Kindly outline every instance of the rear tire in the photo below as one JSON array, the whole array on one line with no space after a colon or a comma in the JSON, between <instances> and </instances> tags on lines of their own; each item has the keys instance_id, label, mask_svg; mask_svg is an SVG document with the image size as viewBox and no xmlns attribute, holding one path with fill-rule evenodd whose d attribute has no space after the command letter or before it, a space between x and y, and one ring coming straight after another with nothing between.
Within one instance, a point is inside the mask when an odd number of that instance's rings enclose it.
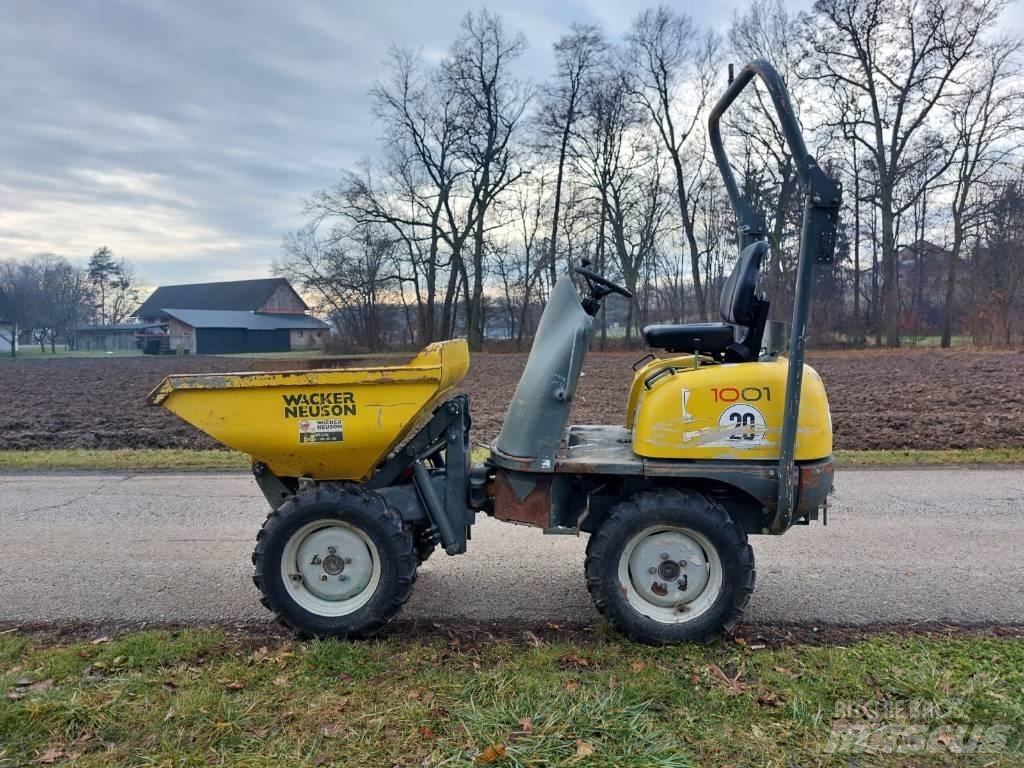
<instances>
[{"instance_id":1,"label":"rear tire","mask_svg":"<svg viewBox=\"0 0 1024 768\"><path fill-rule=\"evenodd\" d=\"M614 628L634 641L655 645L693 641L708 641L734 627L749 601L755 582L754 557L742 528L719 503L695 491L670 489L641 493L614 506L605 521L587 543L586 580L596 608Z\"/></svg>"},{"instance_id":2,"label":"rear tire","mask_svg":"<svg viewBox=\"0 0 1024 768\"><path fill-rule=\"evenodd\" d=\"M276 615L281 623L301 634L356 639L370 637L392 620L410 596L417 562L410 535L404 530L400 516L379 496L352 485L326 484L296 493L269 515L258 535L253 558L254 582L262 594L261 602Z\"/></svg>"}]
</instances>

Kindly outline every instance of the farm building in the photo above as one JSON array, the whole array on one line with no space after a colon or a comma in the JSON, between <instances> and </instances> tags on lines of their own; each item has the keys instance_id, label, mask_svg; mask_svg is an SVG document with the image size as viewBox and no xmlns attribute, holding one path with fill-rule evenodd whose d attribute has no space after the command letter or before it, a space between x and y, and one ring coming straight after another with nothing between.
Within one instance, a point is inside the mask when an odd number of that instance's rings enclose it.
<instances>
[{"instance_id":1,"label":"farm building","mask_svg":"<svg viewBox=\"0 0 1024 768\"><path fill-rule=\"evenodd\" d=\"M13 312L9 302L4 292L0 289L0 354L10 354L12 345L17 349L16 329L16 325L13 319Z\"/></svg>"},{"instance_id":2,"label":"farm building","mask_svg":"<svg viewBox=\"0 0 1024 768\"><path fill-rule=\"evenodd\" d=\"M147 326L160 326L159 330L145 330L140 338L152 351L154 342L171 352L198 354L225 354L247 352L283 352L317 347L329 334L330 325L309 315L309 307L284 277L252 280L159 287L136 312L138 323Z\"/></svg>"},{"instance_id":3,"label":"farm building","mask_svg":"<svg viewBox=\"0 0 1024 768\"><path fill-rule=\"evenodd\" d=\"M162 324L150 324L138 322L126 322L116 324L80 326L76 328L74 344L75 348L79 350L132 351L141 348L141 340L144 335L163 333L166 329Z\"/></svg>"}]
</instances>

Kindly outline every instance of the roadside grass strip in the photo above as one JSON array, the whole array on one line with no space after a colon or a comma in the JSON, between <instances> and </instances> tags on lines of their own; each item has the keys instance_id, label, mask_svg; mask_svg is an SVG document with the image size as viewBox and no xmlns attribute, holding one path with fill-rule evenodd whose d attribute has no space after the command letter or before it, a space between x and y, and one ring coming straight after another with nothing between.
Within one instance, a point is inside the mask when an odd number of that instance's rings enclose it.
<instances>
[{"instance_id":1,"label":"roadside grass strip","mask_svg":"<svg viewBox=\"0 0 1024 768\"><path fill-rule=\"evenodd\" d=\"M1024 646L1018 637L877 634L842 646L760 644L754 639L655 649L625 643L601 630L583 640L542 639L525 630L521 638L473 639L438 632L418 637L393 636L370 642L296 641L269 634L241 635L200 629L145 631L66 642L10 631L0 635L0 766L33 765L416 766L439 765L553 766L664 766L959 765L1018 766L1024 763Z\"/></svg>"}]
</instances>

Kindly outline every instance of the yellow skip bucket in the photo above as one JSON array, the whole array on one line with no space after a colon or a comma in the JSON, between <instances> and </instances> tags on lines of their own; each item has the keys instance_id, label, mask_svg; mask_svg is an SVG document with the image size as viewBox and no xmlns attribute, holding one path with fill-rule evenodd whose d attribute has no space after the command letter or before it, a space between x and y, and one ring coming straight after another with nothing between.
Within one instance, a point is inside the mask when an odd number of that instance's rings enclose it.
<instances>
[{"instance_id":1,"label":"yellow skip bucket","mask_svg":"<svg viewBox=\"0 0 1024 768\"><path fill-rule=\"evenodd\" d=\"M149 394L149 403L162 406L229 447L247 454L265 464L279 477L309 477L319 480L364 480L390 451L403 440L422 415L430 411L468 373L469 355L465 339L432 343L406 365L368 368L278 372L171 375Z\"/></svg>"}]
</instances>

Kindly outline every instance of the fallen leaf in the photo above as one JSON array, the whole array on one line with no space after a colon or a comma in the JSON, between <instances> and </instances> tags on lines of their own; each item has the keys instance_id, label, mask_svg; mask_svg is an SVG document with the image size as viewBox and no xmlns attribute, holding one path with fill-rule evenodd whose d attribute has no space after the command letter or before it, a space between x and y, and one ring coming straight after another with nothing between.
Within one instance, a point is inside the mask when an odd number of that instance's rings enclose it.
<instances>
[{"instance_id":1,"label":"fallen leaf","mask_svg":"<svg viewBox=\"0 0 1024 768\"><path fill-rule=\"evenodd\" d=\"M738 695L744 692L746 687L739 679L742 673L738 671L734 678L730 678L717 664L711 663L708 668L714 677L727 686L729 695Z\"/></svg>"},{"instance_id":2,"label":"fallen leaf","mask_svg":"<svg viewBox=\"0 0 1024 768\"><path fill-rule=\"evenodd\" d=\"M528 734L532 732L532 718L528 717L525 717L519 720L520 730L523 734Z\"/></svg>"},{"instance_id":3,"label":"fallen leaf","mask_svg":"<svg viewBox=\"0 0 1024 768\"><path fill-rule=\"evenodd\" d=\"M90 645L98 645L108 643L111 639L107 636L101 636L90 641Z\"/></svg>"},{"instance_id":4,"label":"fallen leaf","mask_svg":"<svg viewBox=\"0 0 1024 768\"><path fill-rule=\"evenodd\" d=\"M588 667L592 664L589 659L580 656L574 652L570 652L560 657L559 662L564 666Z\"/></svg>"},{"instance_id":5,"label":"fallen leaf","mask_svg":"<svg viewBox=\"0 0 1024 768\"><path fill-rule=\"evenodd\" d=\"M245 687L245 683L242 681L230 681L224 683L224 687L229 690L236 691L243 690Z\"/></svg>"},{"instance_id":6,"label":"fallen leaf","mask_svg":"<svg viewBox=\"0 0 1024 768\"><path fill-rule=\"evenodd\" d=\"M24 692L17 690L9 690L5 695L8 700L16 700L20 699L25 698L26 694Z\"/></svg>"},{"instance_id":7,"label":"fallen leaf","mask_svg":"<svg viewBox=\"0 0 1024 768\"><path fill-rule=\"evenodd\" d=\"M173 718L175 714L175 708L171 707L165 715L162 722L167 722Z\"/></svg>"},{"instance_id":8,"label":"fallen leaf","mask_svg":"<svg viewBox=\"0 0 1024 768\"><path fill-rule=\"evenodd\" d=\"M50 747L41 754L36 760L37 763L42 764L52 764L63 757L64 757L64 750L58 747Z\"/></svg>"},{"instance_id":9,"label":"fallen leaf","mask_svg":"<svg viewBox=\"0 0 1024 768\"><path fill-rule=\"evenodd\" d=\"M333 723L323 727L323 736L332 738L337 737L343 734L345 730L345 725L341 723Z\"/></svg>"},{"instance_id":10,"label":"fallen leaf","mask_svg":"<svg viewBox=\"0 0 1024 768\"><path fill-rule=\"evenodd\" d=\"M48 678L48 679L34 683L28 686L27 690L35 692L43 692L51 690L55 687L52 678Z\"/></svg>"},{"instance_id":11,"label":"fallen leaf","mask_svg":"<svg viewBox=\"0 0 1024 768\"><path fill-rule=\"evenodd\" d=\"M251 655L250 659L257 664L267 660L269 656L269 649L265 646L261 646Z\"/></svg>"},{"instance_id":12,"label":"fallen leaf","mask_svg":"<svg viewBox=\"0 0 1024 768\"><path fill-rule=\"evenodd\" d=\"M505 757L506 755L506 747L503 745L490 745L474 757L475 765L485 765L493 763Z\"/></svg>"},{"instance_id":13,"label":"fallen leaf","mask_svg":"<svg viewBox=\"0 0 1024 768\"><path fill-rule=\"evenodd\" d=\"M643 662L638 661L634 661L631 665L631 670L635 673L639 673L644 671L648 666Z\"/></svg>"},{"instance_id":14,"label":"fallen leaf","mask_svg":"<svg viewBox=\"0 0 1024 768\"><path fill-rule=\"evenodd\" d=\"M284 687L290 684L290 677L282 675L275 678L271 683L276 687Z\"/></svg>"},{"instance_id":15,"label":"fallen leaf","mask_svg":"<svg viewBox=\"0 0 1024 768\"><path fill-rule=\"evenodd\" d=\"M430 727L426 725L420 726L419 733L423 738L432 740L436 738L436 735Z\"/></svg>"},{"instance_id":16,"label":"fallen leaf","mask_svg":"<svg viewBox=\"0 0 1024 768\"><path fill-rule=\"evenodd\" d=\"M341 673L339 676L342 681L347 682L353 682L355 678L351 675L346 673Z\"/></svg>"},{"instance_id":17,"label":"fallen leaf","mask_svg":"<svg viewBox=\"0 0 1024 768\"><path fill-rule=\"evenodd\" d=\"M596 748L591 744L581 739L576 739L576 757L585 757L593 754Z\"/></svg>"},{"instance_id":18,"label":"fallen leaf","mask_svg":"<svg viewBox=\"0 0 1024 768\"><path fill-rule=\"evenodd\" d=\"M760 706L781 707L782 704L778 697L774 692L768 691L764 691L757 696L756 701Z\"/></svg>"},{"instance_id":19,"label":"fallen leaf","mask_svg":"<svg viewBox=\"0 0 1024 768\"><path fill-rule=\"evenodd\" d=\"M422 695L420 691L416 689L412 689L407 694L408 698L412 700L419 700Z\"/></svg>"},{"instance_id":20,"label":"fallen leaf","mask_svg":"<svg viewBox=\"0 0 1024 768\"><path fill-rule=\"evenodd\" d=\"M940 732L936 740L948 749L956 742L953 736L945 732Z\"/></svg>"},{"instance_id":21,"label":"fallen leaf","mask_svg":"<svg viewBox=\"0 0 1024 768\"><path fill-rule=\"evenodd\" d=\"M580 684L574 681L568 681L564 687L566 692L572 694L576 693L580 688Z\"/></svg>"},{"instance_id":22,"label":"fallen leaf","mask_svg":"<svg viewBox=\"0 0 1024 768\"><path fill-rule=\"evenodd\" d=\"M534 648L538 648L542 645L542 641L531 631L527 630L524 634L526 638Z\"/></svg>"}]
</instances>

